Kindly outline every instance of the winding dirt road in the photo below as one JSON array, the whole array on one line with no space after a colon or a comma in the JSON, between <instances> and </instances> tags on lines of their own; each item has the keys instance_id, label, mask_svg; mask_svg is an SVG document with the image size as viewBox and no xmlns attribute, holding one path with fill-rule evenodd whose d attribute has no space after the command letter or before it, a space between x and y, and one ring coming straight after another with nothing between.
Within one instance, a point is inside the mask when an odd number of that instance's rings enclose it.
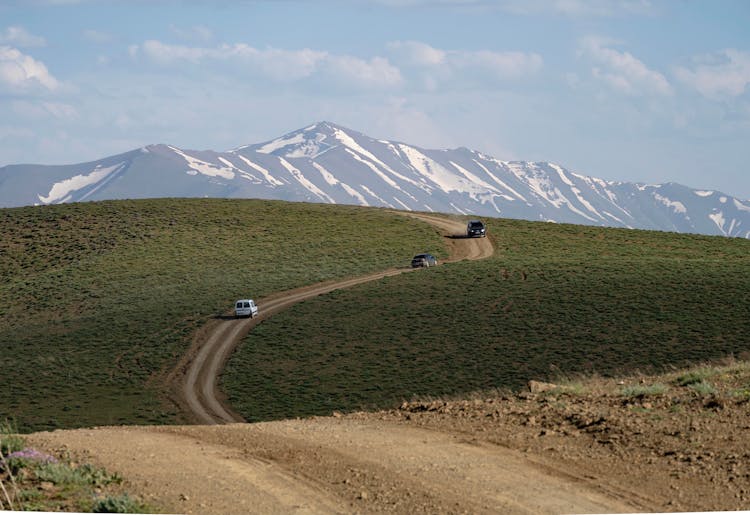
<instances>
[{"instance_id":1,"label":"winding dirt road","mask_svg":"<svg viewBox=\"0 0 750 515\"><path fill-rule=\"evenodd\" d=\"M192 415L197 422L204 424L231 423L245 421L224 401L224 397L217 389L218 378L232 352L255 326L267 318L295 304L323 294L414 270L408 268L388 270L358 277L324 283L278 293L258 301L259 314L256 318L235 320L231 318L215 321L197 335L190 350L169 377L177 396L177 402ZM465 230L463 222L448 219L444 217L415 213L408 213L404 215L422 220L436 227L446 238L450 256L448 262L483 259L493 255L494 249L488 238L464 238Z\"/></svg>"},{"instance_id":2,"label":"winding dirt road","mask_svg":"<svg viewBox=\"0 0 750 515\"><path fill-rule=\"evenodd\" d=\"M417 427L374 414L358 414L253 424L231 423L240 420L222 400L216 386L216 377L234 346L260 321L294 303L331 291L406 271L390 270L376 274L281 293L258 302L263 315L255 319L214 321L196 341L196 345L172 375L185 404L205 426L110 427L31 434L29 443L48 450L64 449L128 478L129 489L164 511L180 513L499 513L569 513L642 511L648 504L639 496L607 483L553 467L520 451L484 441L476 435ZM487 258L493 251L489 239L452 238L447 239L454 260ZM447 236L463 233L463 224L436 216L414 215L437 226Z\"/></svg>"}]
</instances>

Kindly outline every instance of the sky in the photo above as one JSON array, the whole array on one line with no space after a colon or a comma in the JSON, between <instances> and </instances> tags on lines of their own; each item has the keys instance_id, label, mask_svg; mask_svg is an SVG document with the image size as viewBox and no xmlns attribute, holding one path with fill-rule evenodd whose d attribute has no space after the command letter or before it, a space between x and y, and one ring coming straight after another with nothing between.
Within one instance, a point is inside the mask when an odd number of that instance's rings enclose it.
<instances>
[{"instance_id":1,"label":"sky","mask_svg":"<svg viewBox=\"0 0 750 515\"><path fill-rule=\"evenodd\" d=\"M750 2L744 0L171 0L0 0L0 166L22 163L63 164L89 161L160 142L186 149L220 151L269 140L319 121L330 121L379 139L397 140L427 148L469 147L503 160L550 161L578 173L608 180L650 183L677 182L694 188L718 190L741 199L750 199Z\"/></svg>"}]
</instances>

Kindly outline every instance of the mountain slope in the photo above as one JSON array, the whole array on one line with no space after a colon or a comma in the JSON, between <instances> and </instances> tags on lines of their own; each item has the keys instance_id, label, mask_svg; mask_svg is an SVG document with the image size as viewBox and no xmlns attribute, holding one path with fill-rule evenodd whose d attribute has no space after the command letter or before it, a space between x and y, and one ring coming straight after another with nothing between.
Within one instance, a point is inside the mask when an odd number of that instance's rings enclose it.
<instances>
[{"instance_id":1,"label":"mountain slope","mask_svg":"<svg viewBox=\"0 0 750 515\"><path fill-rule=\"evenodd\" d=\"M750 203L717 192L694 190L678 184L649 185L607 181L574 173L556 164L544 162L502 161L470 149L428 150L402 143L375 139L328 122L321 122L264 143L244 146L225 152L183 150L169 145L153 145L93 162L66 166L11 165L0 169L0 207L108 199L168 197L211 197L254 198L379 206L410 210L446 212L594 225L650 229L743 237L750 238Z\"/></svg>"}]
</instances>

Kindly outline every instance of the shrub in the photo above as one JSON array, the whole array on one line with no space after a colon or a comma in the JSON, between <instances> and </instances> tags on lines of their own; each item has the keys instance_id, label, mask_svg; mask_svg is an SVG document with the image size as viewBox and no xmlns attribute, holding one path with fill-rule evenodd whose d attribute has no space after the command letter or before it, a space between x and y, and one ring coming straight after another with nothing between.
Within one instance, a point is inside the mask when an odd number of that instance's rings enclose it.
<instances>
[{"instance_id":1,"label":"shrub","mask_svg":"<svg viewBox=\"0 0 750 515\"><path fill-rule=\"evenodd\" d=\"M716 370L709 368L701 368L699 369L695 369L680 375L675 379L675 383L679 386L688 386L703 382L706 379L716 374Z\"/></svg>"},{"instance_id":2,"label":"shrub","mask_svg":"<svg viewBox=\"0 0 750 515\"><path fill-rule=\"evenodd\" d=\"M105 486L111 484L118 484L122 482L122 478L117 474L109 474L105 470L86 464L76 468L73 468L66 464L58 463L44 463L36 467L35 472L38 479L42 481L48 481L57 485L90 485L98 487Z\"/></svg>"},{"instance_id":3,"label":"shrub","mask_svg":"<svg viewBox=\"0 0 750 515\"><path fill-rule=\"evenodd\" d=\"M701 395L713 395L717 393L716 389L711 383L702 380L702 381L689 384L688 387L692 390L696 392Z\"/></svg>"},{"instance_id":4,"label":"shrub","mask_svg":"<svg viewBox=\"0 0 750 515\"><path fill-rule=\"evenodd\" d=\"M17 432L14 426L11 422L5 421L0 423L0 454L6 457L10 454L24 449L25 443L21 437L16 434Z\"/></svg>"},{"instance_id":5,"label":"shrub","mask_svg":"<svg viewBox=\"0 0 750 515\"><path fill-rule=\"evenodd\" d=\"M654 396L663 395L668 390L667 386L661 383L656 383L652 385L636 385L623 388L620 393L622 396L630 398L635 397L640 398L648 396Z\"/></svg>"},{"instance_id":6,"label":"shrub","mask_svg":"<svg viewBox=\"0 0 750 515\"><path fill-rule=\"evenodd\" d=\"M24 448L24 449L12 452L8 455L4 455L5 461L0 463L0 470L3 470L7 464L7 471L16 476L20 470L38 464L57 463L57 459L52 456L32 448Z\"/></svg>"},{"instance_id":7,"label":"shrub","mask_svg":"<svg viewBox=\"0 0 750 515\"><path fill-rule=\"evenodd\" d=\"M92 513L143 513L145 510L143 505L126 494L118 496L108 496L102 499L98 499L95 503L92 509Z\"/></svg>"}]
</instances>

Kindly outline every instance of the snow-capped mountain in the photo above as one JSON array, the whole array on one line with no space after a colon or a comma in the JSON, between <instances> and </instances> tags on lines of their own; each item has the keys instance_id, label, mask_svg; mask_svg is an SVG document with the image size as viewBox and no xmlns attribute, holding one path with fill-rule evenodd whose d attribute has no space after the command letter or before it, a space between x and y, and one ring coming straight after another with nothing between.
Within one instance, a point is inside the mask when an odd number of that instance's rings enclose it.
<instances>
[{"instance_id":1,"label":"snow-capped mountain","mask_svg":"<svg viewBox=\"0 0 750 515\"><path fill-rule=\"evenodd\" d=\"M184 150L168 145L152 145L90 163L63 166L13 165L0 168L0 207L123 198L198 197L259 198L390 207L405 210L434 211L594 225L664 230L750 238L750 203L718 192L697 190L673 183L654 185L607 181L574 173L558 165L545 162L503 161L470 149L428 150L404 143L376 139L325 121L290 133L269 142L244 146L225 152Z\"/></svg>"}]
</instances>

